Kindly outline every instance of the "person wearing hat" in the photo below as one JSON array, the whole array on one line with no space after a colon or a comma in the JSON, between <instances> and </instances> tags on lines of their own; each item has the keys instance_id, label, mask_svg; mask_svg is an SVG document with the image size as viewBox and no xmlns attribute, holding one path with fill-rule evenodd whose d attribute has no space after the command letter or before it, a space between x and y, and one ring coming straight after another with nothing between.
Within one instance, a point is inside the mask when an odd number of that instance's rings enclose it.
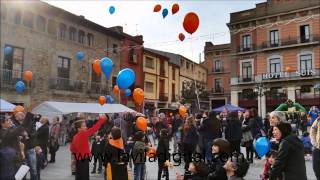
<instances>
[{"instance_id":1,"label":"person wearing hat","mask_svg":"<svg viewBox=\"0 0 320 180\"><path fill-rule=\"evenodd\" d=\"M280 142L277 156L276 157L275 162L271 171L270 170L270 175L269 180L275 180L283 175L283 180L307 180L305 160L304 157L304 148L303 144L297 136L291 133L292 129L290 124L286 122L281 122L275 126L273 131L273 135L276 139L276 140Z\"/></svg>"}]
</instances>

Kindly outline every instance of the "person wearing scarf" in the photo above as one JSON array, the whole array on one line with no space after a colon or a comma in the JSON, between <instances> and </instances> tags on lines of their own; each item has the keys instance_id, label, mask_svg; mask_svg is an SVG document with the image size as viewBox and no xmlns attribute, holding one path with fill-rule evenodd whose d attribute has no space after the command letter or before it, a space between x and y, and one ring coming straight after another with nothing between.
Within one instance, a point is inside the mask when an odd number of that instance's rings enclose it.
<instances>
[{"instance_id":1,"label":"person wearing scarf","mask_svg":"<svg viewBox=\"0 0 320 180\"><path fill-rule=\"evenodd\" d=\"M76 121L75 124L75 128L77 129L77 133L76 134L73 138L70 148L70 150L73 154L76 160L76 173L75 180L89 180L89 159L91 159L92 153L91 155L89 137L93 135L95 132L99 130L102 125L106 122L106 116L101 116L96 124L92 127L88 129L87 130L86 122L82 120Z\"/></svg>"},{"instance_id":2,"label":"person wearing scarf","mask_svg":"<svg viewBox=\"0 0 320 180\"><path fill-rule=\"evenodd\" d=\"M105 177L106 180L128 180L127 162L129 157L125 157L124 145L123 140L121 136L121 131L118 127L113 127L111 130L111 134L105 149L104 160L104 165L106 170Z\"/></svg>"}]
</instances>

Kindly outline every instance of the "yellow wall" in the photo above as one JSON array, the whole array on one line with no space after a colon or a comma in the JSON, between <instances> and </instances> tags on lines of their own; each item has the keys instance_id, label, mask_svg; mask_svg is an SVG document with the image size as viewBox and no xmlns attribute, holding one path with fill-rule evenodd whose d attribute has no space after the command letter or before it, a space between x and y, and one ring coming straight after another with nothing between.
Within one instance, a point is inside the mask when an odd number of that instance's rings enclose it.
<instances>
[{"instance_id":1,"label":"yellow wall","mask_svg":"<svg viewBox=\"0 0 320 180\"><path fill-rule=\"evenodd\" d=\"M147 99L151 99L155 100L158 99L157 86L157 76L152 74L145 73L144 86L144 90L145 98ZM146 83L149 82L153 83L153 92L148 92L146 88Z\"/></svg>"},{"instance_id":2,"label":"yellow wall","mask_svg":"<svg viewBox=\"0 0 320 180\"><path fill-rule=\"evenodd\" d=\"M180 93L180 83L179 68L171 65L169 65L169 102L172 102L172 85L174 82L175 86L175 100L174 102L179 102L177 101L179 101ZM175 80L173 80L173 76L172 71L173 67L175 70Z\"/></svg>"}]
</instances>

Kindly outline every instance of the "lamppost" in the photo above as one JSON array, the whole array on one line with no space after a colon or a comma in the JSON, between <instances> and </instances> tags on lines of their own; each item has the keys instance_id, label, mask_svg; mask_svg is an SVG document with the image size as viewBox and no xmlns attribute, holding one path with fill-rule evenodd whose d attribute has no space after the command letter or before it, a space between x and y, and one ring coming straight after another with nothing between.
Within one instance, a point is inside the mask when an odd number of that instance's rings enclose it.
<instances>
[{"instance_id":1,"label":"lamppost","mask_svg":"<svg viewBox=\"0 0 320 180\"><path fill-rule=\"evenodd\" d=\"M264 97L265 91L265 86L261 83L260 83L256 85L254 91L257 95L259 98L259 114L261 118L262 116L262 107L261 103L263 95Z\"/></svg>"}]
</instances>

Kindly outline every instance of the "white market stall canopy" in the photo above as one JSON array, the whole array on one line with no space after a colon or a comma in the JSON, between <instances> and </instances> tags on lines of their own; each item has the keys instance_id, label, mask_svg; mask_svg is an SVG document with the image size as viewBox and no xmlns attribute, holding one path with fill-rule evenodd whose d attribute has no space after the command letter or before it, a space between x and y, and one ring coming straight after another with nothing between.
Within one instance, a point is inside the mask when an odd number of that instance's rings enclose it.
<instances>
[{"instance_id":1,"label":"white market stall canopy","mask_svg":"<svg viewBox=\"0 0 320 180\"><path fill-rule=\"evenodd\" d=\"M13 112L14 108L16 107L15 105L8 102L2 99L0 99L0 112Z\"/></svg>"},{"instance_id":2,"label":"white market stall canopy","mask_svg":"<svg viewBox=\"0 0 320 180\"><path fill-rule=\"evenodd\" d=\"M100 104L96 103L80 103L60 102L47 101L42 103L36 107L32 110L32 113L36 114L40 114L44 116L53 117L53 116L66 114L73 113L114 113L131 112L135 112L135 111L121 104L104 104L102 107Z\"/></svg>"}]
</instances>

